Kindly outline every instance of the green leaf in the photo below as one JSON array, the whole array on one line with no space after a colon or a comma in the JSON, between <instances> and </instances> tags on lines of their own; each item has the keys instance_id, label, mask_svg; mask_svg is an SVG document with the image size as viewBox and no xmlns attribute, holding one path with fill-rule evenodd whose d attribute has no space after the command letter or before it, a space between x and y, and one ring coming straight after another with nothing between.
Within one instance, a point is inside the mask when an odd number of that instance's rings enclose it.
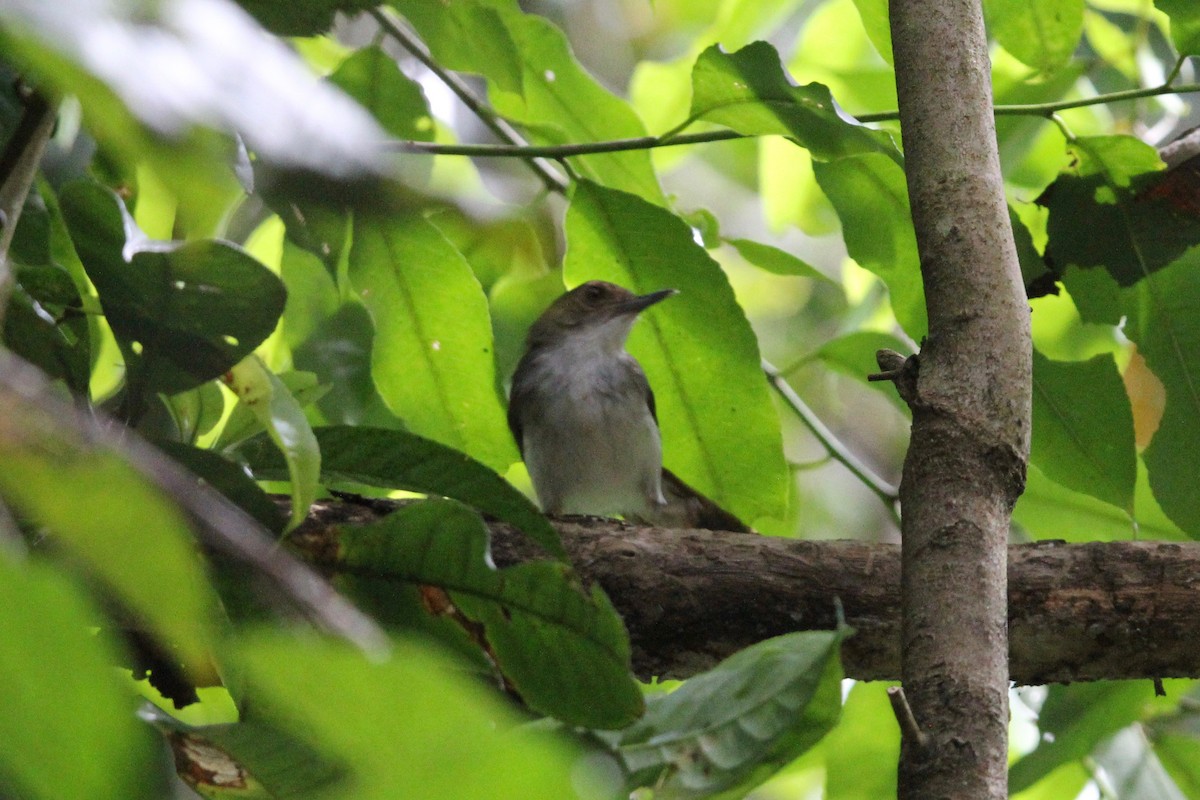
<instances>
[{"instance_id":1,"label":"green leaf","mask_svg":"<svg viewBox=\"0 0 1200 800\"><path fill-rule=\"evenodd\" d=\"M285 384L267 368L257 356L252 355L233 367L227 374L225 382L239 399L239 405L245 406L255 416L285 460L291 489L291 517L288 528L293 528L302 522L316 497L320 474L321 452L314 434L301 406Z\"/></svg>"},{"instance_id":2,"label":"green leaf","mask_svg":"<svg viewBox=\"0 0 1200 800\"><path fill-rule=\"evenodd\" d=\"M225 397L216 381L210 381L187 391L161 398L175 425L181 441L192 442L211 431L225 416Z\"/></svg>"},{"instance_id":3,"label":"green leaf","mask_svg":"<svg viewBox=\"0 0 1200 800\"><path fill-rule=\"evenodd\" d=\"M64 798L146 798L152 794L152 777L159 756L146 729L136 720L129 697L111 666L120 659L103 632L90 634L100 616L76 586L42 566L30 564L19 568L8 559L0 556L0 669L6 677L0 688L0 794L32 800L60 800Z\"/></svg>"},{"instance_id":4,"label":"green leaf","mask_svg":"<svg viewBox=\"0 0 1200 800\"><path fill-rule=\"evenodd\" d=\"M1168 15L1170 19L1170 32L1172 40L1181 56L1200 55L1200 9L1190 0L1154 0L1158 10Z\"/></svg>"},{"instance_id":5,"label":"green leaf","mask_svg":"<svg viewBox=\"0 0 1200 800\"><path fill-rule=\"evenodd\" d=\"M445 496L465 503L521 529L550 553L560 558L565 556L557 533L531 502L496 473L468 456L438 443L404 431L357 426L332 426L313 430L321 452L321 480L325 485L345 482ZM264 437L243 444L239 451L259 479L277 479L285 473L281 456Z\"/></svg>"},{"instance_id":6,"label":"green leaf","mask_svg":"<svg viewBox=\"0 0 1200 800\"><path fill-rule=\"evenodd\" d=\"M215 679L209 657L216 604L184 515L170 500L112 452L85 444L41 409L9 404L0 428L0 494L17 512L49 530L62 548L124 606L177 654L197 682Z\"/></svg>"},{"instance_id":7,"label":"green leaf","mask_svg":"<svg viewBox=\"0 0 1200 800\"><path fill-rule=\"evenodd\" d=\"M1027 65L1043 73L1051 73L1065 66L1073 55L1082 35L1084 10L1084 0L985 0L984 6L989 32L1008 52Z\"/></svg>"},{"instance_id":8,"label":"green leaf","mask_svg":"<svg viewBox=\"0 0 1200 800\"><path fill-rule=\"evenodd\" d=\"M1174 781L1140 727L1130 727L1121 731L1100 746L1094 754L1094 762L1103 772L1115 796L1132 800L1190 800L1191 795L1186 795Z\"/></svg>"},{"instance_id":9,"label":"green leaf","mask_svg":"<svg viewBox=\"0 0 1200 800\"><path fill-rule=\"evenodd\" d=\"M477 514L453 501L430 500L405 507L377 522L344 532L335 571L348 572L352 579L343 584L353 596L378 592L393 596L400 585L437 587L447 591L456 609L481 628L480 634L499 668L530 708L572 724L596 728L617 728L628 724L642 712L642 697L630 673L630 649L623 623L599 587L585 590L569 567L559 562L533 561L496 571L487 555L487 530Z\"/></svg>"},{"instance_id":10,"label":"green leaf","mask_svg":"<svg viewBox=\"0 0 1200 800\"><path fill-rule=\"evenodd\" d=\"M23 266L16 270L16 280L3 320L3 343L13 352L37 366L53 378L61 379L72 392L78 395L86 394L89 380L91 351L87 318L82 312L82 302L67 271L57 266Z\"/></svg>"},{"instance_id":11,"label":"green leaf","mask_svg":"<svg viewBox=\"0 0 1200 800\"><path fill-rule=\"evenodd\" d=\"M313 36L327 32L332 27L335 15L339 11L349 14L375 6L374 0L293 0L282 4L273 0L235 0L238 4L254 17L263 27L280 36Z\"/></svg>"},{"instance_id":12,"label":"green leaf","mask_svg":"<svg viewBox=\"0 0 1200 800\"><path fill-rule=\"evenodd\" d=\"M887 0L854 0L854 4L859 14L865 32L878 53L889 66L894 66Z\"/></svg>"},{"instance_id":13,"label":"green leaf","mask_svg":"<svg viewBox=\"0 0 1200 800\"><path fill-rule=\"evenodd\" d=\"M735 654L710 671L690 679L672 693L648 697L645 717L625 730L601 736L620 756L628 774L628 788L653 787L655 798L739 797L809 749L836 725L841 709L841 667L838 654L843 631L793 633L760 642Z\"/></svg>"},{"instance_id":14,"label":"green leaf","mask_svg":"<svg viewBox=\"0 0 1200 800\"><path fill-rule=\"evenodd\" d=\"M758 267L774 274L781 275L801 276L837 285L831 278L794 255L775 247L746 239L726 240L744 259Z\"/></svg>"},{"instance_id":15,"label":"green leaf","mask_svg":"<svg viewBox=\"0 0 1200 800\"><path fill-rule=\"evenodd\" d=\"M350 274L353 285L371 314L376 330L372 358L372 374L377 388L386 405L414 431L467 453L496 470L504 470L518 458L495 386L492 334L486 298L467 261L433 225L417 216L355 220L354 240L350 256Z\"/></svg>"},{"instance_id":16,"label":"green leaf","mask_svg":"<svg viewBox=\"0 0 1200 800\"><path fill-rule=\"evenodd\" d=\"M390 0L426 41L436 61L448 68L483 75L489 80L489 98L499 113L525 126L533 142L541 144L565 144L643 137L647 130L628 104L600 85L576 60L563 33L543 17L523 13L515 0L456 0L452 3L430 3L426 0ZM570 159L570 165L579 175L638 195L655 203L665 201L650 161L648 150L593 154Z\"/></svg>"},{"instance_id":17,"label":"green leaf","mask_svg":"<svg viewBox=\"0 0 1200 800\"><path fill-rule=\"evenodd\" d=\"M879 371L875 353L882 348L904 353L910 347L896 337L885 333L873 331L855 331L826 341L815 354L827 367L854 378L882 393L902 411L908 414L908 406L898 394L890 381L867 381L867 376Z\"/></svg>"},{"instance_id":18,"label":"green leaf","mask_svg":"<svg viewBox=\"0 0 1200 800\"><path fill-rule=\"evenodd\" d=\"M520 800L573 797L573 758L561 743L516 730L514 717L479 684L462 675L453 663L415 642L398 642L387 658L367 657L340 642L265 633L242 642L237 650L258 715L348 773L346 782L325 787L319 796L339 800L393 800L408 797L429 800ZM315 797L311 787L306 791L282 797Z\"/></svg>"},{"instance_id":19,"label":"green leaf","mask_svg":"<svg viewBox=\"0 0 1200 800\"><path fill-rule=\"evenodd\" d=\"M563 274L572 286L593 279L605 279L640 293L666 288L680 288L680 294L650 311L631 333L629 348L645 369L657 399L665 463L688 483L745 520L783 514L789 475L783 457L779 420L769 396L754 335L720 267L692 238L691 230L677 217L633 196L584 181L577 185L566 218L567 249Z\"/></svg>"},{"instance_id":20,"label":"green leaf","mask_svg":"<svg viewBox=\"0 0 1200 800\"><path fill-rule=\"evenodd\" d=\"M242 468L215 452L178 443L165 441L155 443L158 448L197 477L198 481L214 488L249 514L268 530L278 533L284 530L285 521L278 507Z\"/></svg>"},{"instance_id":21,"label":"green leaf","mask_svg":"<svg viewBox=\"0 0 1200 800\"><path fill-rule=\"evenodd\" d=\"M729 55L714 45L699 56L693 71L693 94L691 117L721 124L747 135L784 135L811 151L815 159L828 160L860 153L881 153L899 163L900 157L889 134L862 126L841 115L827 87L815 83L798 87L791 83L774 48L765 42L755 42Z\"/></svg>"},{"instance_id":22,"label":"green leaf","mask_svg":"<svg viewBox=\"0 0 1200 800\"><path fill-rule=\"evenodd\" d=\"M134 228L119 199L111 192L91 182L77 182L66 187L61 196L62 209L81 259L97 290L107 318L121 345L128 369L128 381L133 391L176 393L218 377L257 347L273 330L284 308L285 288L274 274L233 245L213 240L180 243L150 243Z\"/></svg>"},{"instance_id":23,"label":"green leaf","mask_svg":"<svg viewBox=\"0 0 1200 800\"><path fill-rule=\"evenodd\" d=\"M900 734L887 693L888 684L877 682L856 682L847 696L840 721L821 744L826 769L825 800L875 800L897 796L897 775L895 769L861 769L864 764L890 765L898 763L900 756Z\"/></svg>"},{"instance_id":24,"label":"green leaf","mask_svg":"<svg viewBox=\"0 0 1200 800\"><path fill-rule=\"evenodd\" d=\"M226 418L218 440L212 449L225 450L266 429L269 419L260 416L256 407L238 402ZM320 400L332 387L319 383L317 376L310 372L293 372L278 373L275 377L302 408ZM264 392L268 387L261 384L256 391Z\"/></svg>"},{"instance_id":25,"label":"green leaf","mask_svg":"<svg viewBox=\"0 0 1200 800\"><path fill-rule=\"evenodd\" d=\"M1114 505L1132 515L1136 467L1136 456L1131 406L1122 380L1111 354L1099 355L1085 362L1065 362L1053 361L1033 350L1033 436L1030 459L1050 478L1076 491L1082 492Z\"/></svg>"},{"instance_id":26,"label":"green leaf","mask_svg":"<svg viewBox=\"0 0 1200 800\"><path fill-rule=\"evenodd\" d=\"M1048 210L1046 259L1052 269L1061 275L1069 266L1105 268L1121 286L1131 286L1154 272L1180 260L1194 266L1200 263L1200 220L1184 208L1176 208L1170 195L1162 189L1163 165L1155 149L1131 136L1079 137L1068 149L1074 160L1071 172L1062 174L1036 201Z\"/></svg>"},{"instance_id":27,"label":"green leaf","mask_svg":"<svg viewBox=\"0 0 1200 800\"><path fill-rule=\"evenodd\" d=\"M1016 793L1030 786L1062 764L1084 758L1102 741L1118 730L1143 717L1156 707L1161 708L1175 700L1156 699L1149 683L1144 681L1106 681L1050 687L1048 696L1040 711L1037 723L1044 737L1038 747L1012 765L1009 774L1010 791Z\"/></svg>"},{"instance_id":28,"label":"green leaf","mask_svg":"<svg viewBox=\"0 0 1200 800\"><path fill-rule=\"evenodd\" d=\"M1200 492L1196 491L1195 443L1200 441L1200 316L1195 312L1200 299L1200 271L1193 265L1180 262L1156 273L1133 289L1126 291L1124 309L1127 319L1124 331L1137 345L1149 368L1162 381L1166 394L1166 403L1160 424L1143 456L1149 472L1154 495L1168 516L1192 537L1200 537Z\"/></svg>"},{"instance_id":29,"label":"green leaf","mask_svg":"<svg viewBox=\"0 0 1200 800\"><path fill-rule=\"evenodd\" d=\"M843 226L843 234L849 254L859 265L879 276L887 284L895 317L911 338L918 342L925 334L928 326L919 260L904 172L890 157L876 153L865 153L824 163L816 161L813 166L817 181L836 209Z\"/></svg>"}]
</instances>

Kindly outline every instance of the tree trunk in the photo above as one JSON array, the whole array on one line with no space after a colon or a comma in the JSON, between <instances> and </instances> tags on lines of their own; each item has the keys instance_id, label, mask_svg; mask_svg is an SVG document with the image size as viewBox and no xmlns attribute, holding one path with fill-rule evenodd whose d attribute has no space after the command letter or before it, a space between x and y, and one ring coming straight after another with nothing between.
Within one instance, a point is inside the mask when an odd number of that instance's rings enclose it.
<instances>
[{"instance_id":1,"label":"tree trunk","mask_svg":"<svg viewBox=\"0 0 1200 800\"><path fill-rule=\"evenodd\" d=\"M994 129L989 63L980 0L892 0L890 14L907 179L929 317L929 336L896 383L913 411L912 433L900 491L902 510L902 681L920 736L910 729L903 739L898 785L900 798L1007 798L1008 664L1006 558L1011 509L1023 489L1030 430L1031 356L1029 317L1005 201Z\"/></svg>"}]
</instances>

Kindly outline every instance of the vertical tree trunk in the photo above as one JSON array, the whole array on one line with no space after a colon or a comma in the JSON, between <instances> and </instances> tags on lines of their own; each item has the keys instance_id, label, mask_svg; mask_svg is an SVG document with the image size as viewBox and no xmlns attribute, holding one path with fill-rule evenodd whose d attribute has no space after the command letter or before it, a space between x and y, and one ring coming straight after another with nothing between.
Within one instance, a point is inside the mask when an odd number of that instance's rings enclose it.
<instances>
[{"instance_id":1,"label":"vertical tree trunk","mask_svg":"<svg viewBox=\"0 0 1200 800\"><path fill-rule=\"evenodd\" d=\"M1006 798L1008 648L1006 618L1006 545L1012 506L1023 489L1030 430L1031 367L1029 317L1005 201L995 138L989 64L980 0L892 0L890 12L907 177L929 315L929 337L897 383L913 411L912 437L902 480L902 681L921 737L906 732L899 771L900 798Z\"/></svg>"}]
</instances>

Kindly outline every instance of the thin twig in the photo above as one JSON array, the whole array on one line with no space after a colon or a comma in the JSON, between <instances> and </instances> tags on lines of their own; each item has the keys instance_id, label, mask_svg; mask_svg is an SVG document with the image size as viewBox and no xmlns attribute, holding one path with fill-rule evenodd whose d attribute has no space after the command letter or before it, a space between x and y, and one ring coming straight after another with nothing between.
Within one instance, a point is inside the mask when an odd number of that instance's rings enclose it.
<instances>
[{"instance_id":1,"label":"thin twig","mask_svg":"<svg viewBox=\"0 0 1200 800\"><path fill-rule=\"evenodd\" d=\"M899 516L896 509L898 490L876 474L849 451L796 393L777 369L764 359L762 368L772 386L831 456L840 463L881 500L893 520L899 525Z\"/></svg>"},{"instance_id":2,"label":"thin twig","mask_svg":"<svg viewBox=\"0 0 1200 800\"><path fill-rule=\"evenodd\" d=\"M885 690L900 728L903 738L920 748L926 746L929 736L922 731L908 702L902 686L893 686Z\"/></svg>"},{"instance_id":3,"label":"thin twig","mask_svg":"<svg viewBox=\"0 0 1200 800\"><path fill-rule=\"evenodd\" d=\"M509 146L528 147L528 144L519 131L498 115L475 95L469 85L455 74L447 70L434 60L423 44L377 8L367 11L386 32L441 80L480 121ZM568 188L567 182L544 160L533 155L521 155L549 190L563 194Z\"/></svg>"},{"instance_id":4,"label":"thin twig","mask_svg":"<svg viewBox=\"0 0 1200 800\"><path fill-rule=\"evenodd\" d=\"M509 144L443 144L419 141L392 141L384 144L385 148L416 154L482 157L550 158L557 159L583 155L698 144L744 138L756 138L751 134L743 134L727 129L684 134L678 132L694 120L689 119L663 136L650 136L563 145L535 146L520 144L507 137ZM1055 122L1058 111L1168 94L1200 93L1200 84L1189 84L1173 87L1167 83L1154 87L1116 92L1093 97L1039 104L1003 105L993 107L996 116L1039 116ZM898 110L861 114L855 118L860 122L869 123L898 120ZM489 111L484 107L479 113L486 115Z\"/></svg>"}]
</instances>

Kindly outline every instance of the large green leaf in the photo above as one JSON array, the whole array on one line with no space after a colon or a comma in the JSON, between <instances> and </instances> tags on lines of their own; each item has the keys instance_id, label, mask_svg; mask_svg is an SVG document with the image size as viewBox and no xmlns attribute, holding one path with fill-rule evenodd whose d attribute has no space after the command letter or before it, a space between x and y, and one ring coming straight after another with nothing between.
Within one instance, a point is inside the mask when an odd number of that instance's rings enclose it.
<instances>
[{"instance_id":1,"label":"large green leaf","mask_svg":"<svg viewBox=\"0 0 1200 800\"><path fill-rule=\"evenodd\" d=\"M640 293L677 287L681 293L648 313L632 332L629 348L645 369L657 399L665 463L687 482L745 520L783 514L788 474L783 457L779 422L762 375L757 341L720 267L692 238L691 230L679 218L638 198L583 181L576 187L566 219L567 250L563 272L570 285L603 278Z\"/></svg>"},{"instance_id":2,"label":"large green leaf","mask_svg":"<svg viewBox=\"0 0 1200 800\"><path fill-rule=\"evenodd\" d=\"M816 83L803 86L793 86L784 71L778 53L767 42L755 42L731 54L725 53L716 45L701 53L694 67L691 118L716 122L748 135L784 135L810 150L816 159L827 160L860 153L881 153L899 163L900 156L889 134L859 125L840 113L827 87Z\"/></svg>"},{"instance_id":3,"label":"large green leaf","mask_svg":"<svg viewBox=\"0 0 1200 800\"><path fill-rule=\"evenodd\" d=\"M1083 0L985 0L984 5L989 31L994 38L1010 53L1029 66L1043 73L1050 73L1066 65L1073 54L1082 34L1084 6Z\"/></svg>"},{"instance_id":4,"label":"large green leaf","mask_svg":"<svg viewBox=\"0 0 1200 800\"><path fill-rule=\"evenodd\" d=\"M426 0L390 0L426 41L438 62L449 68L483 75L489 80L489 97L497 111L526 126L529 137L538 143L565 144L646 136L645 128L631 108L592 78L576 60L563 33L543 17L522 13L516 0L456 0L452 3L431 3ZM633 150L576 157L569 161L578 174L661 203L663 196L646 150Z\"/></svg>"},{"instance_id":5,"label":"large green leaf","mask_svg":"<svg viewBox=\"0 0 1200 800\"><path fill-rule=\"evenodd\" d=\"M813 165L818 183L835 207L843 225L843 234L849 254L859 265L879 276L889 288L892 308L898 321L913 340L920 341L928 327L919 260L904 171L893 159L878 153L864 153Z\"/></svg>"},{"instance_id":6,"label":"large green leaf","mask_svg":"<svg viewBox=\"0 0 1200 800\"><path fill-rule=\"evenodd\" d=\"M31 800L60 800L67 798L145 798L159 796L150 780L158 756L148 730L135 719L130 699L112 666L120 660L104 633L90 634L100 616L76 587L44 567L16 564L0 556L0 668L6 678L0 688L0 795Z\"/></svg>"},{"instance_id":7,"label":"large green leaf","mask_svg":"<svg viewBox=\"0 0 1200 800\"><path fill-rule=\"evenodd\" d=\"M1052 269L1061 275L1070 265L1086 268L1103 267L1123 286L1129 286L1179 259L1194 266L1200 262L1200 220L1185 207L1177 208L1171 196L1161 186L1163 165L1155 149L1131 136L1078 137L1069 148L1073 166L1046 189L1036 202L1048 209L1046 258Z\"/></svg>"},{"instance_id":8,"label":"large green leaf","mask_svg":"<svg viewBox=\"0 0 1200 800\"><path fill-rule=\"evenodd\" d=\"M155 442L156 446L178 463L196 476L198 481L204 483L218 491L240 507L267 529L277 533L283 530L285 521L279 508L246 472L242 467L228 460L216 452L174 442Z\"/></svg>"},{"instance_id":9,"label":"large green leaf","mask_svg":"<svg viewBox=\"0 0 1200 800\"><path fill-rule=\"evenodd\" d=\"M626 725L642 712L642 697L630 673L630 647L622 621L600 588L584 589L568 566L554 561L533 561L496 571L487 555L487 530L476 513L453 501L429 500L402 508L378 522L348 530L342 535L337 562L331 568L347 577L338 581L351 596L384 595L372 604L385 608L403 587L434 587L446 591L455 608L479 628L477 635L503 674L530 707L569 723L598 728L616 728Z\"/></svg>"},{"instance_id":10,"label":"large green leaf","mask_svg":"<svg viewBox=\"0 0 1200 800\"><path fill-rule=\"evenodd\" d=\"M712 670L692 678L671 693L648 697L645 716L631 727L601 737L618 753L627 771L628 788L653 787L655 798L739 797L809 749L835 726L840 714L842 671L838 654L842 631L790 633L755 644L728 658Z\"/></svg>"},{"instance_id":11,"label":"large green leaf","mask_svg":"<svg viewBox=\"0 0 1200 800\"><path fill-rule=\"evenodd\" d=\"M1160 424L1144 454L1154 495L1168 516L1192 537L1200 537L1200 493L1197 489L1196 443L1200 441L1200 314L1196 313L1200 299L1200 271L1192 264L1179 262L1158 272L1125 293L1126 335L1136 343L1150 370L1160 379L1166 391L1166 403Z\"/></svg>"},{"instance_id":12,"label":"large green leaf","mask_svg":"<svg viewBox=\"0 0 1200 800\"><path fill-rule=\"evenodd\" d=\"M1181 55L1200 55L1200 7L1190 0L1155 0L1155 6L1170 17L1170 31L1172 40Z\"/></svg>"},{"instance_id":13,"label":"large green leaf","mask_svg":"<svg viewBox=\"0 0 1200 800\"><path fill-rule=\"evenodd\" d=\"M1111 355L1099 355L1085 362L1054 362L1035 350L1033 364L1033 435L1030 458L1052 479L1068 487L1110 503L1132 514L1136 468L1136 457L1132 413L1123 382Z\"/></svg>"},{"instance_id":14,"label":"large green leaf","mask_svg":"<svg viewBox=\"0 0 1200 800\"><path fill-rule=\"evenodd\" d=\"M214 679L210 655L216 601L183 514L175 504L114 453L77 439L72 429L39 407L9 402L0 420L0 494L15 511L51 532L54 542L178 657L198 683Z\"/></svg>"},{"instance_id":15,"label":"large green leaf","mask_svg":"<svg viewBox=\"0 0 1200 800\"><path fill-rule=\"evenodd\" d=\"M370 312L376 328L372 358L372 376L384 401L412 430L467 453L496 470L506 469L517 457L495 386L492 337L487 301L467 261L433 225L418 217L396 217L387 219L363 218L355 220L349 272L355 289Z\"/></svg>"},{"instance_id":16,"label":"large green leaf","mask_svg":"<svg viewBox=\"0 0 1200 800\"><path fill-rule=\"evenodd\" d=\"M321 480L327 484L345 482L445 496L473 506L483 512L519 527L550 553L562 557L563 551L557 533L531 502L495 472L461 452L408 432L360 426L332 426L314 430L321 453ZM282 457L264 436L244 444L239 451L259 479L277 479L287 476Z\"/></svg>"},{"instance_id":17,"label":"large green leaf","mask_svg":"<svg viewBox=\"0 0 1200 800\"><path fill-rule=\"evenodd\" d=\"M80 257L97 290L108 321L123 348L131 391L176 393L218 377L256 348L273 330L284 308L285 290L278 277L234 245L213 240L178 243L149 242L134 227L117 196L95 183L82 181L66 186L61 195L62 209Z\"/></svg>"},{"instance_id":18,"label":"large green leaf","mask_svg":"<svg viewBox=\"0 0 1200 800\"><path fill-rule=\"evenodd\" d=\"M281 761L265 750L263 742L255 743L262 779L274 778L275 797L320 797L332 800L390 800L419 797L428 800L521 800L572 797L573 757L561 743L516 730L514 716L479 685L458 672L454 664L415 642L398 642L387 658L370 658L341 643L313 638L262 634L238 643L238 658L256 714L346 772L344 781L331 783L328 774L313 774L317 786L301 787L269 767ZM224 741L234 752L248 752L248 743Z\"/></svg>"}]
</instances>

